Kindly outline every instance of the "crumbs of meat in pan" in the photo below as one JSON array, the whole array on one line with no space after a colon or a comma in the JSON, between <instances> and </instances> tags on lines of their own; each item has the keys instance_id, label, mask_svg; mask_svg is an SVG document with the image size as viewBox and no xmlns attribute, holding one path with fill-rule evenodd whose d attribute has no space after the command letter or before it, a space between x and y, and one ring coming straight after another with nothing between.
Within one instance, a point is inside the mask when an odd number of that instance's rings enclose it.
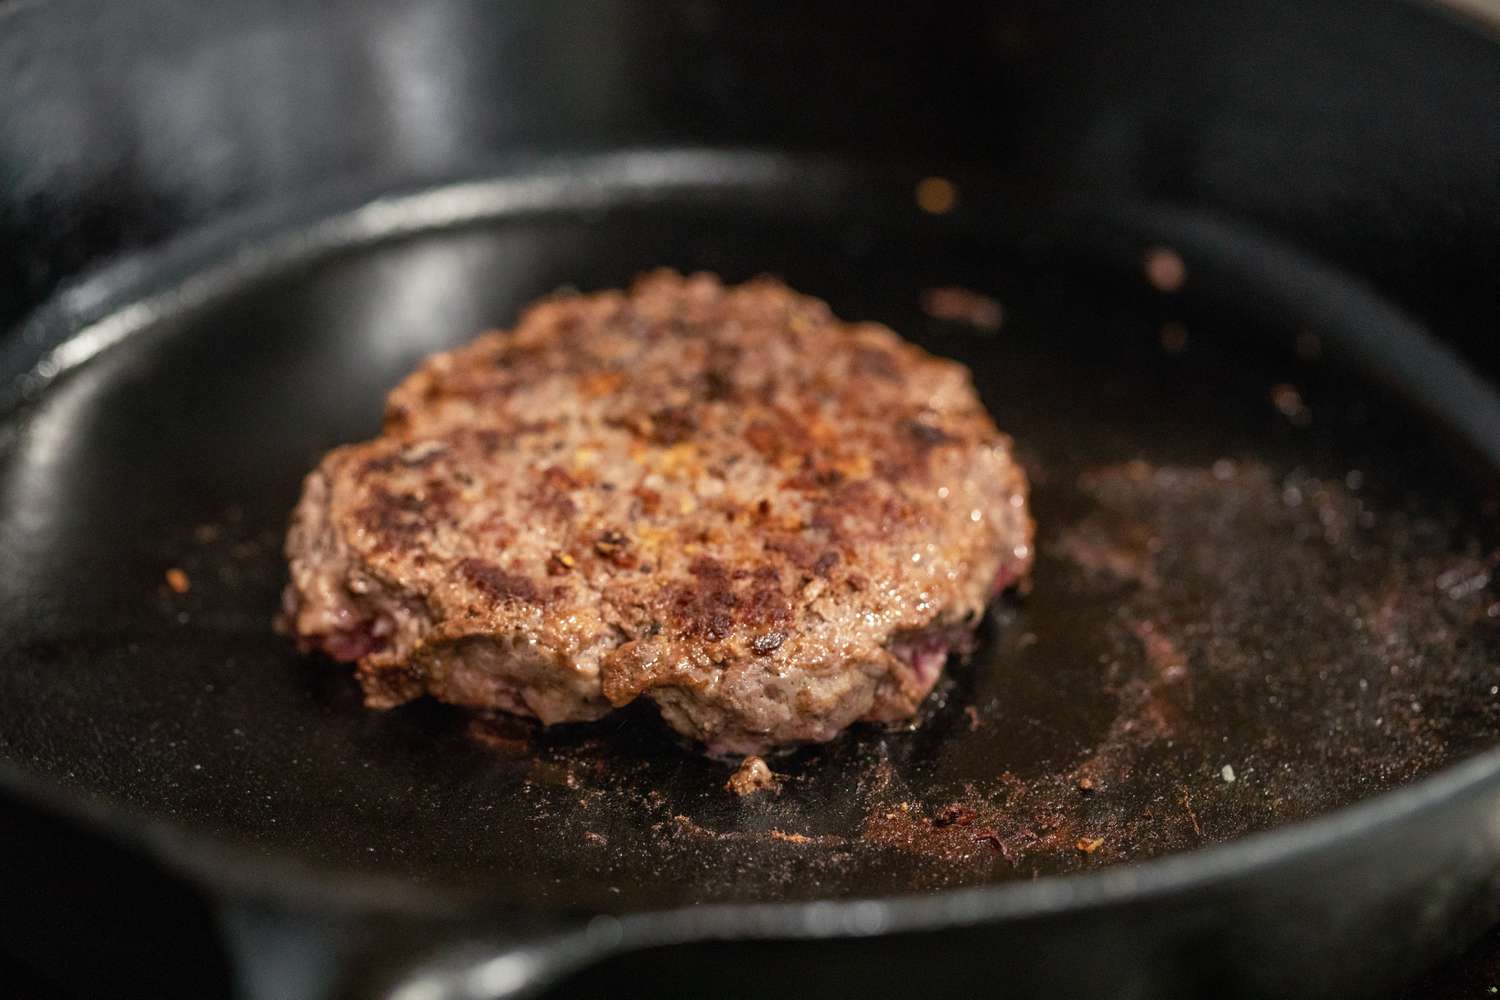
<instances>
[{"instance_id":1,"label":"crumbs of meat in pan","mask_svg":"<svg viewBox=\"0 0 1500 1000\"><path fill-rule=\"evenodd\" d=\"M742 797L765 791L779 791L779 779L770 769L762 757L753 755L745 758L741 765L730 777L726 783L726 789Z\"/></svg>"},{"instance_id":2,"label":"crumbs of meat in pan","mask_svg":"<svg viewBox=\"0 0 1500 1000\"><path fill-rule=\"evenodd\" d=\"M922 295L921 304L924 312L933 319L966 324L982 332L991 333L1000 329L1003 319L1003 310L999 302L987 295L957 286L945 286L926 290Z\"/></svg>"}]
</instances>

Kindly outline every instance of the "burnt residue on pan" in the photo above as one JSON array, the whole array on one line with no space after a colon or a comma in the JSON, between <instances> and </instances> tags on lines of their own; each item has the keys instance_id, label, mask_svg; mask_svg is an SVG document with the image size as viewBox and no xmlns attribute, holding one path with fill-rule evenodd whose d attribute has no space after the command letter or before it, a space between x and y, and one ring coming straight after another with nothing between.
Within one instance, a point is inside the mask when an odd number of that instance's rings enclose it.
<instances>
[{"instance_id":1,"label":"burnt residue on pan","mask_svg":"<svg viewBox=\"0 0 1500 1000\"><path fill-rule=\"evenodd\" d=\"M0 756L54 782L275 858L478 893L509 904L638 909L691 902L873 896L1101 868L1229 840L1364 799L1493 744L1500 727L1500 600L1492 583L1495 510L1479 464L1459 461L1399 402L1337 368L1338 337L1293 315L1254 323L1195 295L1204 280L1162 291L1144 278L1137 254L1115 271L1062 256L1026 257L981 235L872 229L862 236L776 217L703 217L658 206L646 212L505 222L368 247L233 289L122 343L46 390L0 438L0 548L13 555L0 582ZM473 717L423 701L387 713L365 710L348 668L304 656L271 628L286 567L278 548L302 477L327 447L368 436L386 390L425 353L451 346L560 284L610 288L655 263L713 269L732 281L768 270L827 298L841 316L881 319L930 349L962 361L1033 479L1038 555L1031 593L995 607L973 660L953 668L914 726L859 728L831 743L767 758L777 789L742 797L725 788L736 762L711 760L675 741L643 705L590 725L543 730L521 719Z\"/></svg>"}]
</instances>

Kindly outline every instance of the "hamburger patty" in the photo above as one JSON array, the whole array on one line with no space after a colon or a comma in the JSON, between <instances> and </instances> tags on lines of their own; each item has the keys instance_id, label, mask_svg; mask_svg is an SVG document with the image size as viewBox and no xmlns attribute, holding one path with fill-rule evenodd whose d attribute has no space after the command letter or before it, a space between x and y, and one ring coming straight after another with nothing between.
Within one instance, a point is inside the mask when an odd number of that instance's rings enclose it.
<instances>
[{"instance_id":1,"label":"hamburger patty","mask_svg":"<svg viewBox=\"0 0 1500 1000\"><path fill-rule=\"evenodd\" d=\"M302 646L356 663L368 705L384 709L426 694L457 705L529 715L548 723L594 719L645 695L672 727L716 752L755 753L779 744L828 740L855 721L908 718L932 689L950 653L967 651L988 600L1027 577L1033 553L1026 480L959 364L931 356L879 324L839 322L824 304L766 278L728 289L714 277L660 271L639 279L630 291L554 297L529 307L516 328L430 358L390 394L381 436L332 451L308 477L288 535L287 617Z\"/></svg>"}]
</instances>

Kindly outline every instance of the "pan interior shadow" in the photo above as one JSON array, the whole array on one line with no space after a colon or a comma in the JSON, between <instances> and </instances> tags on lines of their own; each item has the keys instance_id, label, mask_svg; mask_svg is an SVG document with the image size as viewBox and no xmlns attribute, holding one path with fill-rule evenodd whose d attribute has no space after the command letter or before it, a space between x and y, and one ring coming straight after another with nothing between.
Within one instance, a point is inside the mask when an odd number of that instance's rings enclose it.
<instances>
[{"instance_id":1,"label":"pan interior shadow","mask_svg":"<svg viewBox=\"0 0 1500 1000\"><path fill-rule=\"evenodd\" d=\"M495 891L515 900L619 909L688 901L846 897L1028 878L1182 851L1327 811L1401 784L1490 745L1500 716L1492 506L1398 402L1349 378L1288 315L1276 329L1250 329L1211 301L1155 293L1137 279L1053 250L1023 253L978 231L927 232L910 219L874 229L668 206L573 217L514 219L362 247L248 283L157 323L70 374L11 417L0 455L0 756L34 772L199 831L316 865ZM374 433L384 392L424 355L511 321L522 303L559 287L607 288L657 264L716 270L730 281L772 271L849 318L882 320L932 350L964 360L1034 480L1040 551L1033 592L994 610L980 654L952 672L914 729L860 729L835 743L774 758L780 792L741 799L723 790L729 767L682 750L644 710L545 732L519 720L477 720L426 702L384 714L364 711L347 669L299 656L270 629L283 576L280 540L302 476L328 447ZM934 307L933 288L970 311Z\"/></svg>"}]
</instances>

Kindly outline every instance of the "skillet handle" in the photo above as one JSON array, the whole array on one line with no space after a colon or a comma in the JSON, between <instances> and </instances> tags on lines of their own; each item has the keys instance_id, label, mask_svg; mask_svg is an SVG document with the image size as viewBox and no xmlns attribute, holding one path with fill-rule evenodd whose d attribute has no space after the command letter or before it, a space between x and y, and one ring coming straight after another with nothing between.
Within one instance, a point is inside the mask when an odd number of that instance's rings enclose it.
<instances>
[{"instance_id":1,"label":"skillet handle","mask_svg":"<svg viewBox=\"0 0 1500 1000\"><path fill-rule=\"evenodd\" d=\"M435 948L413 964L392 976L389 971L377 981L362 983L359 990L348 994L347 1000L374 995L386 1000L512 1000L532 996L567 974L603 956L607 952L589 941L586 934L565 933L551 937L529 938L525 943L511 942L501 948L476 938Z\"/></svg>"},{"instance_id":2,"label":"skillet handle","mask_svg":"<svg viewBox=\"0 0 1500 1000\"><path fill-rule=\"evenodd\" d=\"M555 917L514 915L502 921L483 922L338 915L288 911L285 907L235 900L222 906L219 923L235 974L240 1000L357 1000L505 1000L531 996L564 975L609 953L618 941L617 921L606 916L584 925L560 923Z\"/></svg>"},{"instance_id":3,"label":"skillet handle","mask_svg":"<svg viewBox=\"0 0 1500 1000\"><path fill-rule=\"evenodd\" d=\"M218 924L236 986L235 995L239 1000L272 1000L276 998L301 997L310 1000L334 1000L355 961L359 936L357 927L341 921L288 910L258 902L237 900L221 903Z\"/></svg>"}]
</instances>

